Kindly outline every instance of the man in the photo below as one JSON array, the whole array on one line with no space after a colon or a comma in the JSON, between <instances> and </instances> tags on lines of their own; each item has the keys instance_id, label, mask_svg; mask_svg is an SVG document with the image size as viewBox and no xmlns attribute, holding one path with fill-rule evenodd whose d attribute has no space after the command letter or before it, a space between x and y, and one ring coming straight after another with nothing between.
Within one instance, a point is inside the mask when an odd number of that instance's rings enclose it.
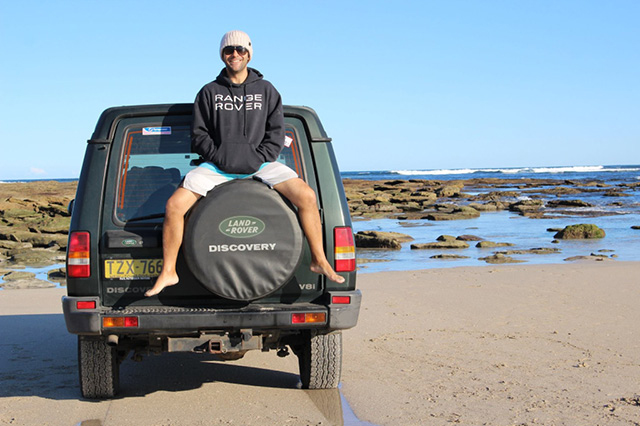
<instances>
[{"instance_id":1,"label":"man","mask_svg":"<svg viewBox=\"0 0 640 426\"><path fill-rule=\"evenodd\" d=\"M144 294L148 297L160 293L164 288L177 284L179 280L176 270L177 257L183 238L185 214L200 198L217 185L232 179L254 176L280 193L297 207L300 221L310 246L312 259L310 268L313 272L326 275L332 281L341 283L345 280L332 269L324 254L322 232L315 192L288 167L276 161L284 143L284 121L281 97L275 88L256 70L247 66L252 57L253 49L249 36L241 31L230 31L223 36L220 46L220 56L226 66L214 81L204 86L198 94L194 103L192 130L192 149L203 157L206 162L187 173L181 187L177 189L167 202L163 230L163 269L154 286Z\"/></svg>"}]
</instances>

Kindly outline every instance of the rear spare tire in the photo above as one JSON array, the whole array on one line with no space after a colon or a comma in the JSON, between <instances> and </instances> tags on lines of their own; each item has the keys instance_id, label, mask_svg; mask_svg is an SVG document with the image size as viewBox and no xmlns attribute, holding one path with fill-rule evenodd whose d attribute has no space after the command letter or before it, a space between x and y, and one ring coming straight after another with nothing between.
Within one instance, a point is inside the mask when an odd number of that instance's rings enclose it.
<instances>
[{"instance_id":1,"label":"rear spare tire","mask_svg":"<svg viewBox=\"0 0 640 426\"><path fill-rule=\"evenodd\" d=\"M302 257L303 235L296 213L290 205L278 192L255 180L245 179L231 181L215 188L196 204L189 215L185 229L183 249L188 267L203 286L216 295L236 301L251 301L271 294L291 279Z\"/></svg>"}]
</instances>

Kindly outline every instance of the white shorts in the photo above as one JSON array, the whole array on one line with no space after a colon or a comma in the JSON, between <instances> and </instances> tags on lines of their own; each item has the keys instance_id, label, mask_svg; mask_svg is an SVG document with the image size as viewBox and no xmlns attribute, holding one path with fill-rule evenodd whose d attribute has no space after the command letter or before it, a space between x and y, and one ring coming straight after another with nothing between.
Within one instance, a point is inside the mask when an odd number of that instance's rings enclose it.
<instances>
[{"instance_id":1,"label":"white shorts","mask_svg":"<svg viewBox=\"0 0 640 426\"><path fill-rule=\"evenodd\" d=\"M207 193L216 186L231 180L238 179L255 178L266 184L271 188L276 185L291 179L298 177L297 173L287 166L279 162L263 163L258 171L252 174L232 174L224 172L211 163L204 163L187 173L182 184L182 187L202 196L206 196Z\"/></svg>"}]
</instances>

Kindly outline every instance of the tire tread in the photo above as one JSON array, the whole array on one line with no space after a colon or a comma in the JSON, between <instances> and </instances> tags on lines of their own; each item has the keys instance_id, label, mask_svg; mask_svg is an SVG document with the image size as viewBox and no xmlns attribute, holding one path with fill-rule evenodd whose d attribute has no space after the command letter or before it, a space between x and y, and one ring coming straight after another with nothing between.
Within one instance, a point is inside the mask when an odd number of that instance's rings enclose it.
<instances>
[{"instance_id":1,"label":"tire tread","mask_svg":"<svg viewBox=\"0 0 640 426\"><path fill-rule=\"evenodd\" d=\"M340 332L321 335L312 332L307 342L305 342L302 353L299 357L300 365L300 372L303 388L310 389L330 389L337 388L340 381L342 362L342 336Z\"/></svg>"},{"instance_id":2,"label":"tire tread","mask_svg":"<svg viewBox=\"0 0 640 426\"><path fill-rule=\"evenodd\" d=\"M109 347L104 339L93 339L80 336L78 338L78 364L80 384L81 390L83 397L90 399L100 399L113 397L117 394L119 386L119 366L115 348Z\"/></svg>"}]
</instances>

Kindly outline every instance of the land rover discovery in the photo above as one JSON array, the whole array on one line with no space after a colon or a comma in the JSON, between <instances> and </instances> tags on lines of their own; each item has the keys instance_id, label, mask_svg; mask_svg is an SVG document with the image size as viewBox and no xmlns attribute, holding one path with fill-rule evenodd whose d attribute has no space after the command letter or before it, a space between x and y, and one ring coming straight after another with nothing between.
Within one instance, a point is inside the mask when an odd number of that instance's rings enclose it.
<instances>
[{"instance_id":1,"label":"land rover discovery","mask_svg":"<svg viewBox=\"0 0 640 426\"><path fill-rule=\"evenodd\" d=\"M277 161L287 164L316 191L323 229L326 255L338 273L347 279L340 285L310 271L310 253L294 207L274 190L252 179L235 180L221 185L202 198L187 215L184 240L178 260L179 283L150 298L144 296L162 269L162 229L165 203L188 171L200 164L198 155L191 152L190 129L192 103L115 107L104 111L87 146L75 199L70 206L72 214L67 255L67 293L62 302L68 332L78 335L78 363L81 392L85 398L108 398L118 394L119 364L130 355L136 360L147 354L184 351L216 354L221 361L240 359L248 350L274 351L285 357L291 351L298 357L302 387L310 389L337 388L341 372L342 330L356 326L362 294L356 288L355 252L350 215L332 145L314 111L306 107L284 106L287 142Z\"/></svg>"}]
</instances>

